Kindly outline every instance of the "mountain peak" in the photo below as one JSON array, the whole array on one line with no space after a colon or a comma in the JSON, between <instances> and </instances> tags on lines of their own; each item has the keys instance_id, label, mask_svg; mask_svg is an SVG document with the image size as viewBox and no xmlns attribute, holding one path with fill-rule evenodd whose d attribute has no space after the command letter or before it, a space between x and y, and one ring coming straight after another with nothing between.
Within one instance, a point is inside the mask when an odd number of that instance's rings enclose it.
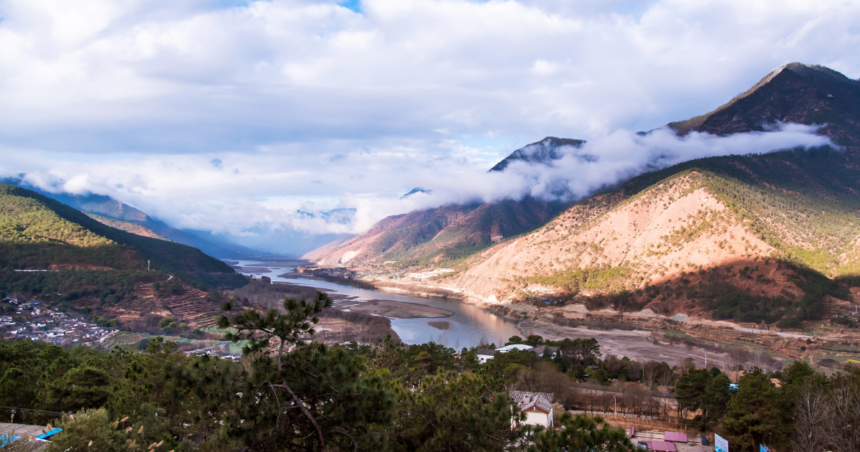
<instances>
[{"instance_id":1,"label":"mountain peak","mask_svg":"<svg viewBox=\"0 0 860 452\"><path fill-rule=\"evenodd\" d=\"M830 136L836 143L852 145L860 144L860 129L856 126L860 121L860 82L824 66L792 62L776 68L749 89L713 111L684 121L673 122L667 125L681 135L694 131L720 135L765 130L776 122L827 125L820 133Z\"/></svg>"},{"instance_id":2,"label":"mountain peak","mask_svg":"<svg viewBox=\"0 0 860 452\"><path fill-rule=\"evenodd\" d=\"M537 142L532 143L514 151L507 157L492 167L489 171L504 171L509 165L515 161L523 161L532 164L540 164L549 165L553 160L557 160L563 157L565 153L560 149L567 146L574 147L581 147L585 142L584 140L564 138L560 138L549 136Z\"/></svg>"}]
</instances>

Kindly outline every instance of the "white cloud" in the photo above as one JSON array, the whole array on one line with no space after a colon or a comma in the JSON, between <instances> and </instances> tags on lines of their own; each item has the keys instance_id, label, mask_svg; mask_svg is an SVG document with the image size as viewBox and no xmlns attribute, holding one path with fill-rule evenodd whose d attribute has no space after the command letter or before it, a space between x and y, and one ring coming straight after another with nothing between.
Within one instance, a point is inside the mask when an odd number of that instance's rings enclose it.
<instances>
[{"instance_id":1,"label":"white cloud","mask_svg":"<svg viewBox=\"0 0 860 452\"><path fill-rule=\"evenodd\" d=\"M495 0L363 0L361 14L338 6L334 0L271 0L226 7L224 1L85 0L62 2L42 0L0 0L0 174L28 173L33 180L62 179L69 190L89 190L112 195L178 225L240 233L253 224L299 223L291 211L312 203L318 209L357 206L358 229L385 215L462 196L494 197L509 189L481 176L484 170L515 148L548 135L589 139L589 146L614 143L603 151L607 162L615 149L632 152L660 144L640 141L625 130L645 130L708 111L748 88L773 68L791 61L823 64L856 78L860 73L860 8L856 2L761 1ZM683 155L724 152L703 138L684 145ZM588 173L570 179L576 193L593 183L617 176ZM432 195L391 202L414 186L439 187ZM526 172L520 189L540 192L542 184L529 182Z\"/></svg>"}]
</instances>

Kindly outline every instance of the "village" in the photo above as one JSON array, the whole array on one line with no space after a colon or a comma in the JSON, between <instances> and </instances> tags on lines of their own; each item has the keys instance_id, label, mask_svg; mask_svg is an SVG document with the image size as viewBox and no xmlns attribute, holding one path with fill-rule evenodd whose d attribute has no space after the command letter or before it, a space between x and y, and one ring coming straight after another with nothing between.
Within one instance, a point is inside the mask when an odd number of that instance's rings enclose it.
<instances>
[{"instance_id":1,"label":"village","mask_svg":"<svg viewBox=\"0 0 860 452\"><path fill-rule=\"evenodd\" d=\"M66 313L46 307L37 302L20 302L16 297L2 299L2 311L4 315L0 315L0 330L5 340L39 340L63 347L79 346L93 347L116 333L118 329L99 325L83 319L79 314Z\"/></svg>"}]
</instances>

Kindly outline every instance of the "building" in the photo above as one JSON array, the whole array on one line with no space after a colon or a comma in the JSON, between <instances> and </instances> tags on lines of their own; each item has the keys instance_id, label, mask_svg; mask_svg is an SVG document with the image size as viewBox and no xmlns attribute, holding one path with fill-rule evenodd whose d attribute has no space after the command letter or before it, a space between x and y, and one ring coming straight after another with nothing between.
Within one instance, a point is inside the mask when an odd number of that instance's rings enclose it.
<instances>
[{"instance_id":1,"label":"building","mask_svg":"<svg viewBox=\"0 0 860 452\"><path fill-rule=\"evenodd\" d=\"M506 353L512 350L521 350L519 351L528 350L533 350L534 347L524 344L512 344L496 349L500 353Z\"/></svg>"},{"instance_id":2,"label":"building","mask_svg":"<svg viewBox=\"0 0 860 452\"><path fill-rule=\"evenodd\" d=\"M539 356L543 356L546 351L548 351L552 359L554 359L561 354L558 347L542 345L537 347L532 350Z\"/></svg>"},{"instance_id":3,"label":"building","mask_svg":"<svg viewBox=\"0 0 860 452\"><path fill-rule=\"evenodd\" d=\"M522 412L526 413L527 418L523 423L529 425L540 426L548 428L553 427L553 414L552 410L553 398L553 394L548 393L532 392L511 391L510 396L517 404Z\"/></svg>"},{"instance_id":4,"label":"building","mask_svg":"<svg viewBox=\"0 0 860 452\"><path fill-rule=\"evenodd\" d=\"M476 351L477 357L480 363L483 364L489 360L494 358L494 355L499 351L488 349L477 349Z\"/></svg>"}]
</instances>

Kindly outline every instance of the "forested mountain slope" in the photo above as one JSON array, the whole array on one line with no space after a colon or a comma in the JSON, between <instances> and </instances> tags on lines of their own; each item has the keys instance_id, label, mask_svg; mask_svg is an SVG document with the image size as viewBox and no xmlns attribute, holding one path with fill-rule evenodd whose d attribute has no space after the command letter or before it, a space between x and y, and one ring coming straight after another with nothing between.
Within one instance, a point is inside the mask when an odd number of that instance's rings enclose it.
<instances>
[{"instance_id":1,"label":"forested mountain slope","mask_svg":"<svg viewBox=\"0 0 860 452\"><path fill-rule=\"evenodd\" d=\"M0 267L8 271L15 269L47 269L51 268L112 269L134 271L145 270L149 259L153 268L163 272L184 275L201 282L212 280L212 274L236 274L228 265L204 254L200 250L176 243L136 235L107 226L77 210L32 191L9 185L0 185Z\"/></svg>"},{"instance_id":2,"label":"forested mountain slope","mask_svg":"<svg viewBox=\"0 0 860 452\"><path fill-rule=\"evenodd\" d=\"M219 240L212 237L206 237L205 233L174 228L163 222L150 216L136 208L105 195L89 194L74 194L61 191L50 192L30 185L21 178L6 178L0 180L0 184L6 184L16 186L39 193L44 196L81 211L101 217L138 225L143 228L138 228L128 225L117 227L123 223L107 224L129 232L147 237L166 239L198 249L211 256L221 258L234 258L259 255L259 252L225 240Z\"/></svg>"}]
</instances>

